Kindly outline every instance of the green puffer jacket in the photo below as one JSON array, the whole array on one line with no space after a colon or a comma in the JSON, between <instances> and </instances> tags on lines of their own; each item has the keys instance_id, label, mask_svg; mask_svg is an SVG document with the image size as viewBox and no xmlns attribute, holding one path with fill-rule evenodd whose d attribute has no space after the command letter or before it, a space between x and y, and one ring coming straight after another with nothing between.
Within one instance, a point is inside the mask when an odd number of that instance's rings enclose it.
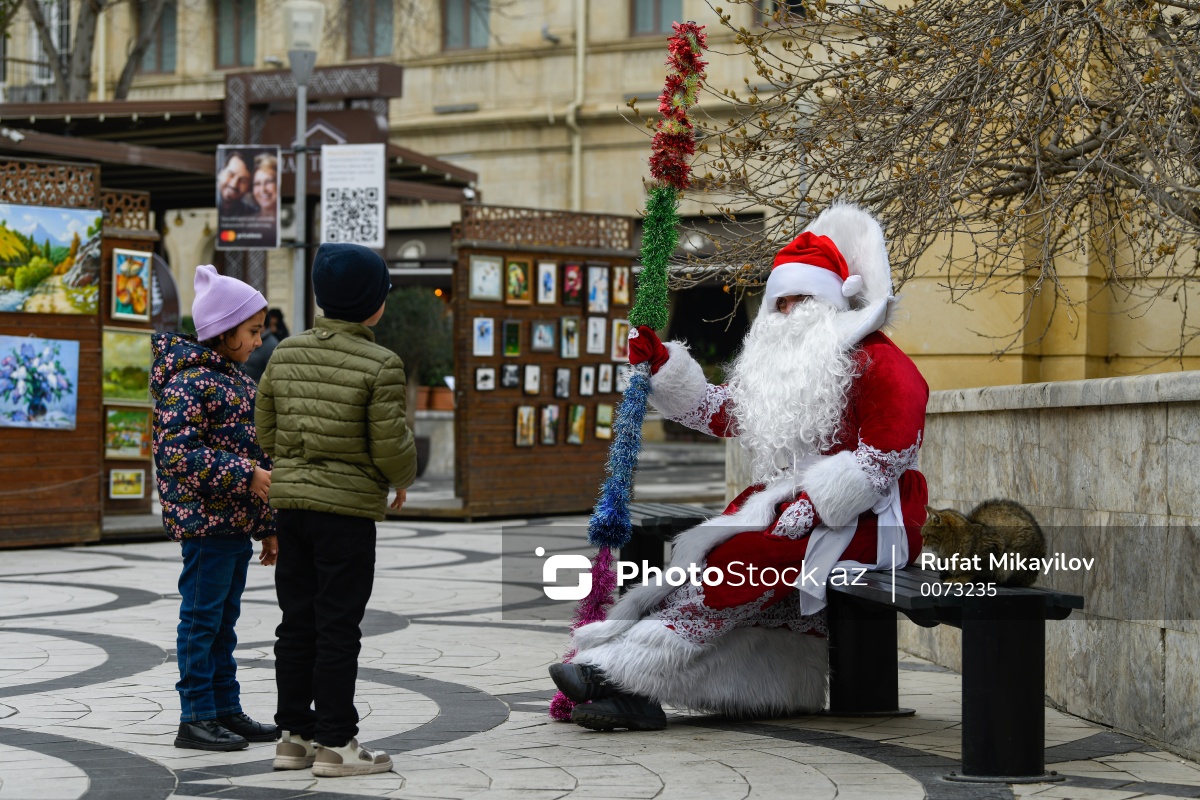
<instances>
[{"instance_id":1,"label":"green puffer jacket","mask_svg":"<svg viewBox=\"0 0 1200 800\"><path fill-rule=\"evenodd\" d=\"M310 510L384 520L389 486L404 488L411 484L416 474L416 450L405 412L406 381L401 358L374 342L374 335L365 325L318 317L314 328L285 339L276 347L259 385L255 419L260 445L275 460L269 499L272 508Z\"/></svg>"}]
</instances>

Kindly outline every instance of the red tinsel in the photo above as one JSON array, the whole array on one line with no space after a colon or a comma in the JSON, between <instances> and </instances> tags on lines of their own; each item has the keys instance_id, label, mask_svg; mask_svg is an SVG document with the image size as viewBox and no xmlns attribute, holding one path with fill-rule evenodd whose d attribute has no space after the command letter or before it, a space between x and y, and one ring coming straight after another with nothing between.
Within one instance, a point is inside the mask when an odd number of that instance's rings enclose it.
<instances>
[{"instance_id":1,"label":"red tinsel","mask_svg":"<svg viewBox=\"0 0 1200 800\"><path fill-rule=\"evenodd\" d=\"M695 153L695 141L694 128L687 114L689 107L696 102L696 94L707 64L700 56L706 48L706 35L703 27L693 22L673 23L675 34L668 40L669 56L666 62L669 69L662 94L659 98L659 110L663 117L653 138L650 164L652 177L661 183L681 191L688 188L691 182L690 159Z\"/></svg>"}]
</instances>

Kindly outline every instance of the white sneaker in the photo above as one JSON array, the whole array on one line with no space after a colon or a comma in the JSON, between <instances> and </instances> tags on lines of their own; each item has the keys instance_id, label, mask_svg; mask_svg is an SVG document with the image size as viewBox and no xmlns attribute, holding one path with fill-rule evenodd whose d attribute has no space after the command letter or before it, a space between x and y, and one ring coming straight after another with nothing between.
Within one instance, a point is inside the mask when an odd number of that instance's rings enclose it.
<instances>
[{"instance_id":1,"label":"white sneaker","mask_svg":"<svg viewBox=\"0 0 1200 800\"><path fill-rule=\"evenodd\" d=\"M371 774L386 772L392 770L392 761L388 755L381 751L372 751L360 746L355 738L342 747L329 747L316 743L316 757L312 765L313 775L321 777L336 777Z\"/></svg>"},{"instance_id":2,"label":"white sneaker","mask_svg":"<svg viewBox=\"0 0 1200 800\"><path fill-rule=\"evenodd\" d=\"M312 766L316 757L316 751L313 739L305 739L298 735L285 730L282 734L282 738L277 744L275 757L273 763L273 768L277 770L290 770L305 769Z\"/></svg>"}]
</instances>

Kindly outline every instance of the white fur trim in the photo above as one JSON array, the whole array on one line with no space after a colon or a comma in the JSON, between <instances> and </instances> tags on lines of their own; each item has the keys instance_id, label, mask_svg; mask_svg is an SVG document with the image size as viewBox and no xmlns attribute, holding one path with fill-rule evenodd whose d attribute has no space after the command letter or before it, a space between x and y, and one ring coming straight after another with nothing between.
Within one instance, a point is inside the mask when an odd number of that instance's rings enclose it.
<instances>
[{"instance_id":1,"label":"white fur trim","mask_svg":"<svg viewBox=\"0 0 1200 800\"><path fill-rule=\"evenodd\" d=\"M663 415L671 419L681 417L698 408L702 401L709 385L699 364L680 342L665 342L670 357L650 379L651 391L650 400Z\"/></svg>"},{"instance_id":2,"label":"white fur trim","mask_svg":"<svg viewBox=\"0 0 1200 800\"><path fill-rule=\"evenodd\" d=\"M828 670L828 645L825 639L781 629L750 627L732 629L708 647L690 643L655 619L639 621L624 636L576 655L574 662L599 666L618 687L672 706L741 717L762 717L813 713L825 707Z\"/></svg>"},{"instance_id":3,"label":"white fur trim","mask_svg":"<svg viewBox=\"0 0 1200 800\"><path fill-rule=\"evenodd\" d=\"M774 267L765 286L762 304L774 307L780 297L796 295L805 295L819 298L842 311L848 311L850 307L848 299L843 293L844 283L837 274L825 268L801 263L786 263Z\"/></svg>"},{"instance_id":4,"label":"white fur trim","mask_svg":"<svg viewBox=\"0 0 1200 800\"><path fill-rule=\"evenodd\" d=\"M804 471L801 481L801 485L811 501L823 524L832 528L839 528L852 522L863 512L873 507L879 501L880 496L870 478L856 459L855 451L845 451L835 455L826 457Z\"/></svg>"}]
</instances>

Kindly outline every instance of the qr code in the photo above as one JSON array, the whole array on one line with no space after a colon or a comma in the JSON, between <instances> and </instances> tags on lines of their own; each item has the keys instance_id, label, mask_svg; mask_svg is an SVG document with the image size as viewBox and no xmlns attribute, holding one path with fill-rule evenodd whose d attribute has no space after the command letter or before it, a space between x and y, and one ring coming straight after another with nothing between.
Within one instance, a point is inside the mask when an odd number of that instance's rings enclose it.
<instances>
[{"instance_id":1,"label":"qr code","mask_svg":"<svg viewBox=\"0 0 1200 800\"><path fill-rule=\"evenodd\" d=\"M325 241L350 243L373 242L379 240L379 207L380 195L377 187L370 188L327 188L324 195L326 229L324 233Z\"/></svg>"}]
</instances>

